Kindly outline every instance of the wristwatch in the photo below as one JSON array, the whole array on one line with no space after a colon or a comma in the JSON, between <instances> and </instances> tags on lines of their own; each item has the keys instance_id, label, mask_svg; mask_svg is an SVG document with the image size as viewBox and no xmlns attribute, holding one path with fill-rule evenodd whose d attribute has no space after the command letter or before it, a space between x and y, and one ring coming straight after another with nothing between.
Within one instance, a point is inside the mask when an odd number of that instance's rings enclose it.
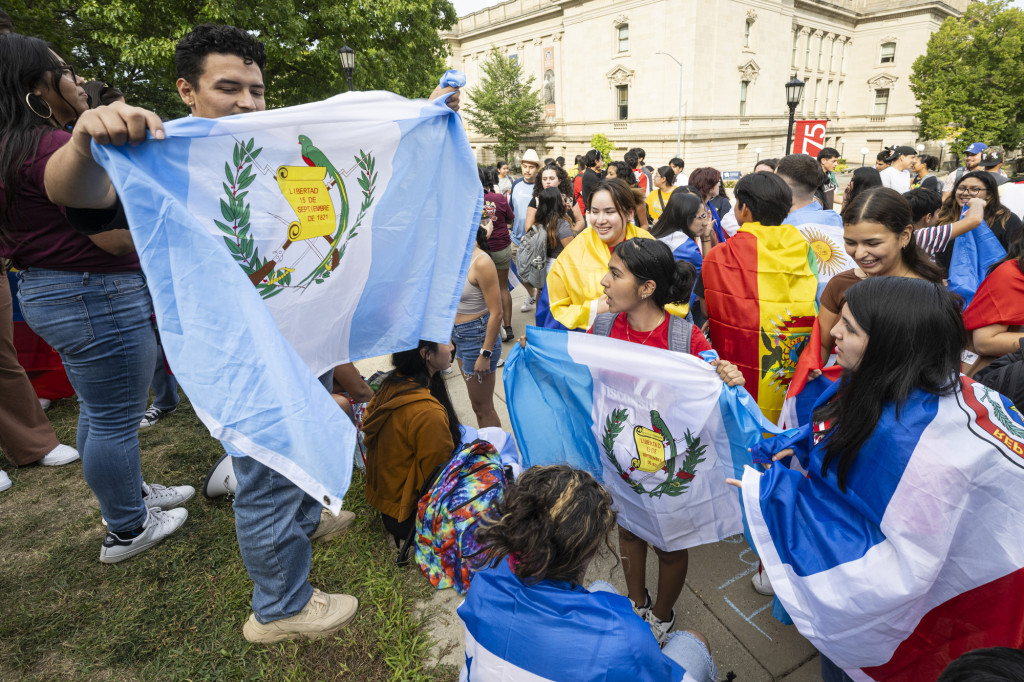
<instances>
[{"instance_id":1,"label":"wristwatch","mask_svg":"<svg viewBox=\"0 0 1024 682\"><path fill-rule=\"evenodd\" d=\"M492 351L488 349L481 349L480 351L480 355L488 359L492 358Z\"/></svg>"}]
</instances>

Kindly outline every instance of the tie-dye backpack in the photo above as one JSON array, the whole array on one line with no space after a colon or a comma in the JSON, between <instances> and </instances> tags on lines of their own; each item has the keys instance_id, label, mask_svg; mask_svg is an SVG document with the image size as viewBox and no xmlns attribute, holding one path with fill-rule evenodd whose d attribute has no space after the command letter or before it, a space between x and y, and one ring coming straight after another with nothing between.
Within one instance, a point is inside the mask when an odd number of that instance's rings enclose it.
<instances>
[{"instance_id":1,"label":"tie-dye backpack","mask_svg":"<svg viewBox=\"0 0 1024 682\"><path fill-rule=\"evenodd\" d=\"M440 589L453 586L461 594L466 593L473 575L480 567L474 558L481 552L474 535L479 518L504 496L510 478L503 469L499 454L490 442L476 440L460 449L446 465L430 491L419 501L416 520L416 536L415 557L420 568L434 586Z\"/></svg>"}]
</instances>

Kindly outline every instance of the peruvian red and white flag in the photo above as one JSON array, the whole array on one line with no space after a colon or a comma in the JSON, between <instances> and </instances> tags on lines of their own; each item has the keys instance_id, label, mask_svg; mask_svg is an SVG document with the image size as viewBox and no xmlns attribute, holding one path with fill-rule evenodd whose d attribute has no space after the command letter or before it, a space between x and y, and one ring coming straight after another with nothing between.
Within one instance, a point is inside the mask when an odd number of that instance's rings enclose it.
<instances>
[{"instance_id":1,"label":"peruvian red and white flag","mask_svg":"<svg viewBox=\"0 0 1024 682\"><path fill-rule=\"evenodd\" d=\"M825 478L821 475L823 450L809 422L792 434L762 441L758 449L776 452L791 446L806 473L774 465L763 475L748 467L741 483L744 508L755 547L778 597L800 632L821 652L857 680L907 681L935 680L948 663L972 649L996 646L1024 648L1024 420L1007 398L963 376L960 391L941 397L915 390L898 412L888 405L848 473L845 492L837 488L834 462ZM820 395L818 406L833 397L840 386L838 381Z\"/></svg>"},{"instance_id":2,"label":"peruvian red and white flag","mask_svg":"<svg viewBox=\"0 0 1024 682\"><path fill-rule=\"evenodd\" d=\"M825 136L827 124L827 120L804 120L795 122L793 147L792 152L796 154L807 154L816 157L825 145Z\"/></svg>"}]
</instances>

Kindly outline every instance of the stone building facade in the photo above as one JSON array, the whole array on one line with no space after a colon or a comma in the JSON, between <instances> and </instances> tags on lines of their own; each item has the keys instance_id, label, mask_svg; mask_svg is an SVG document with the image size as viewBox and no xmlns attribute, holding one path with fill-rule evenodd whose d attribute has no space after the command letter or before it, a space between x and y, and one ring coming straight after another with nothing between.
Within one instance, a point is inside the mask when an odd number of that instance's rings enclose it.
<instances>
[{"instance_id":1,"label":"stone building facade","mask_svg":"<svg viewBox=\"0 0 1024 682\"><path fill-rule=\"evenodd\" d=\"M533 75L545 103L545 125L527 145L536 148L541 157L564 155L569 161L587 150L592 133L603 133L616 145L615 158L635 145L646 149L648 163L663 164L678 152L689 168L712 164L722 170L750 170L758 158L778 157L784 154L788 122L784 85L795 73L806 85L796 119L828 119L826 141L856 166L861 160L861 148L868 147L868 163L884 145L918 143L917 104L908 84L913 61L925 51L927 40L946 18L959 16L970 0L511 0L462 17L446 37L452 49L451 66L467 73L470 86L481 81L482 65L493 48L518 60L527 75ZM470 140L481 163L495 161L486 139L470 130ZM925 142L929 152L938 154L938 145Z\"/></svg>"}]
</instances>

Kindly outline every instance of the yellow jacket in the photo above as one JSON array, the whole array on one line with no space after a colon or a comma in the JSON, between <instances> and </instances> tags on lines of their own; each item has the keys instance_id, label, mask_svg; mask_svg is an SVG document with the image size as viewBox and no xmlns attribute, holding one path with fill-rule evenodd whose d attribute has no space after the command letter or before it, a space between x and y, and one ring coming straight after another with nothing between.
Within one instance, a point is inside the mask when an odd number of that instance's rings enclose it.
<instances>
[{"instance_id":1,"label":"yellow jacket","mask_svg":"<svg viewBox=\"0 0 1024 682\"><path fill-rule=\"evenodd\" d=\"M589 225L565 247L552 266L547 276L546 285L551 314L554 319L569 329L590 329L597 314L597 300L604 294L600 283L607 272L611 253L608 247ZM647 231L630 224L626 228L625 240L636 237L654 239ZM667 312L684 318L688 312L688 304L679 306L675 305L666 306Z\"/></svg>"}]
</instances>

